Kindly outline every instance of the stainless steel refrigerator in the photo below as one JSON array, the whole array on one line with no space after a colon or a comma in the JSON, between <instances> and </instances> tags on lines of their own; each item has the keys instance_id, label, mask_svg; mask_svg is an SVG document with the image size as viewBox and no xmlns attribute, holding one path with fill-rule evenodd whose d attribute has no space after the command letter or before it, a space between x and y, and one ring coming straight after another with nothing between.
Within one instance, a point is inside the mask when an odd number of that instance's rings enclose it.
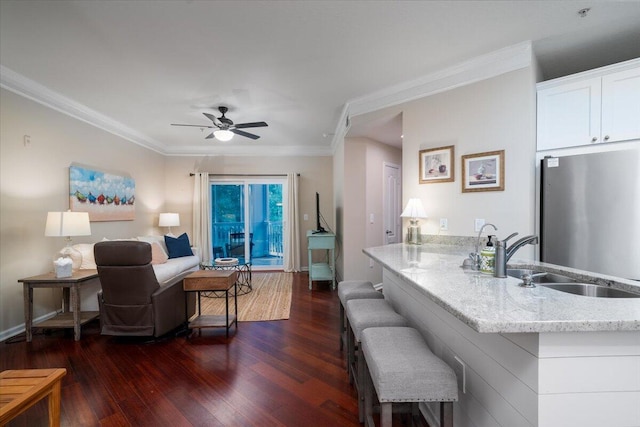
<instances>
[{"instance_id":1,"label":"stainless steel refrigerator","mask_svg":"<svg viewBox=\"0 0 640 427\"><path fill-rule=\"evenodd\" d=\"M548 157L542 160L541 203L541 261L640 281L640 148L627 150L595 153L561 157Z\"/></svg>"}]
</instances>

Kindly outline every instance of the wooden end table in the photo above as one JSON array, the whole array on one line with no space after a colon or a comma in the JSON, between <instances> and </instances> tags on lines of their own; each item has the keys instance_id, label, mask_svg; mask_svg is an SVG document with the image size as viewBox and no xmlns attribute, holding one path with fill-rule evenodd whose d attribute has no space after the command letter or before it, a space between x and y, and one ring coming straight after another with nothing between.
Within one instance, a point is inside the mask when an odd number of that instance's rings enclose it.
<instances>
[{"instance_id":1,"label":"wooden end table","mask_svg":"<svg viewBox=\"0 0 640 427\"><path fill-rule=\"evenodd\" d=\"M33 315L33 288L62 288L63 292L63 302L62 313L50 319L38 323L37 326L44 328L74 328L74 338L76 341L80 340L81 334L81 326L99 316L99 311L81 311L80 286L86 282L98 278L97 270L80 270L73 272L72 277L62 278L57 278L54 272L26 278L17 281L23 283L24 297L24 306L26 341L31 343L32 339ZM70 313L70 306L74 310Z\"/></svg>"},{"instance_id":2,"label":"wooden end table","mask_svg":"<svg viewBox=\"0 0 640 427\"><path fill-rule=\"evenodd\" d=\"M226 336L228 339L231 326L235 323L236 331L238 326L237 317L237 288L238 272L234 270L198 270L185 277L183 281L183 288L185 292L198 292L198 316L189 323L189 328L201 328L226 327ZM204 291L209 292L224 292L225 298L225 315L202 315L201 310L201 302L200 293ZM229 294L232 287L234 300L235 314L229 315ZM186 308L186 297L185 299L185 310Z\"/></svg>"},{"instance_id":3,"label":"wooden end table","mask_svg":"<svg viewBox=\"0 0 640 427\"><path fill-rule=\"evenodd\" d=\"M10 421L27 410L43 398L48 397L49 421L49 426L60 426L61 379L66 373L66 369L62 368L49 369L6 370L0 373L0 426L4 426Z\"/></svg>"}]
</instances>

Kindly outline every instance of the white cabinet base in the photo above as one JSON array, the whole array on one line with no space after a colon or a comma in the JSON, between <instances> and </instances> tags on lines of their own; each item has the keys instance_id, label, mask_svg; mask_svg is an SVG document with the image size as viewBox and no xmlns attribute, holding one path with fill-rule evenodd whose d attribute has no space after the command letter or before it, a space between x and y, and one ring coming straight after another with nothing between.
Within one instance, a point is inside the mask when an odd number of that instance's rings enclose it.
<instances>
[{"instance_id":1,"label":"white cabinet base","mask_svg":"<svg viewBox=\"0 0 640 427\"><path fill-rule=\"evenodd\" d=\"M383 282L385 297L398 313L402 314L410 324L421 332L432 351L452 367L458 376L462 375L457 358L466 365L464 370L466 393L461 388L463 378L459 378L459 402L454 404L454 425L479 427L518 426L562 427L567 426L640 426L640 332L573 332L501 334L493 333L478 333L438 305L408 282L385 268ZM423 405L427 418L437 417L437 408L432 405Z\"/></svg>"}]
</instances>

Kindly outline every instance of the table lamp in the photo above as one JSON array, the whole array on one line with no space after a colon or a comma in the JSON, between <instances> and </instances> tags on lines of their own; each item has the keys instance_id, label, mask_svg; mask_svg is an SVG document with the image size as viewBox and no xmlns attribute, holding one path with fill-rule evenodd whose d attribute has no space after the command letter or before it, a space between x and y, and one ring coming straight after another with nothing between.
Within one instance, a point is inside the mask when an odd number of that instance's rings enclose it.
<instances>
[{"instance_id":1,"label":"table lamp","mask_svg":"<svg viewBox=\"0 0 640 427\"><path fill-rule=\"evenodd\" d=\"M168 231L167 236L173 236L171 229L171 227L175 227L180 226L180 221L178 213L160 213L159 218L159 227L168 227Z\"/></svg>"},{"instance_id":2,"label":"table lamp","mask_svg":"<svg viewBox=\"0 0 640 427\"><path fill-rule=\"evenodd\" d=\"M65 248L60 251L60 255L68 257L73 261L73 269L76 270L80 267L82 261L82 257L81 253L72 247L72 236L82 236L91 235L91 230L89 216L88 212L75 212L67 211L65 212L48 212L45 229L45 236L59 237L64 236L67 243Z\"/></svg>"},{"instance_id":3,"label":"table lamp","mask_svg":"<svg viewBox=\"0 0 640 427\"><path fill-rule=\"evenodd\" d=\"M423 206L421 200L417 198L410 198L404 210L400 216L410 218L410 224L408 228L407 239L407 243L421 245L421 232L419 222L419 218L427 218L427 216Z\"/></svg>"}]
</instances>

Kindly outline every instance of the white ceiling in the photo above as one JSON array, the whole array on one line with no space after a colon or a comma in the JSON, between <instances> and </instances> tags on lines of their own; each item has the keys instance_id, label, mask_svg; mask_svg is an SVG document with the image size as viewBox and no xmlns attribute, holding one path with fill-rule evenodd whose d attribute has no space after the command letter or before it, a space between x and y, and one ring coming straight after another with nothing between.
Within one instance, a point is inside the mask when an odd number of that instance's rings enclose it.
<instances>
[{"instance_id":1,"label":"white ceiling","mask_svg":"<svg viewBox=\"0 0 640 427\"><path fill-rule=\"evenodd\" d=\"M350 101L530 39L545 77L554 77L640 56L640 1L619 2L590 0L560 1L87 1L24 1L0 0L0 55L4 88L8 80L19 78L57 97L61 95L73 105L122 130L126 138L165 154L331 154L332 144L343 109ZM172 127L171 123L208 124L201 112L217 113L217 105L229 106L228 117L237 122L267 121L269 127L250 130L262 137L256 141L236 136L230 143L203 139L209 133L198 128ZM401 118L396 111L389 117L355 120L349 135L365 135L393 145L400 143L395 129L401 129ZM592 9L586 18L580 18L576 12L585 6Z\"/></svg>"}]
</instances>

